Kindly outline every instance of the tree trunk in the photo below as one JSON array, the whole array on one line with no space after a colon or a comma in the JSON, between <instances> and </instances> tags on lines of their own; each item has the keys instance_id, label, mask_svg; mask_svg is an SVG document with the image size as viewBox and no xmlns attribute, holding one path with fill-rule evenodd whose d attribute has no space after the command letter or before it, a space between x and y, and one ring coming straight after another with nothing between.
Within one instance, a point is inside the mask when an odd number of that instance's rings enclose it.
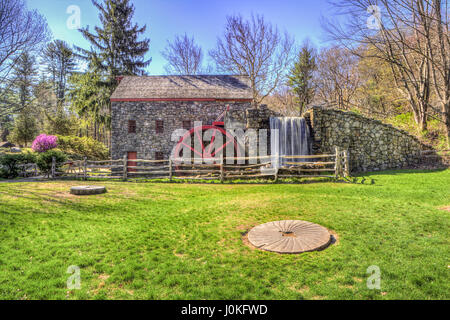
<instances>
[{"instance_id":1,"label":"tree trunk","mask_svg":"<svg viewBox=\"0 0 450 320\"><path fill-rule=\"evenodd\" d=\"M427 119L426 115L422 114L418 112L414 112L414 117L415 121L419 128L420 132L427 130Z\"/></svg>"},{"instance_id":2,"label":"tree trunk","mask_svg":"<svg viewBox=\"0 0 450 320\"><path fill-rule=\"evenodd\" d=\"M443 121L445 125L445 131L447 143L447 148L450 149L450 102L446 102L448 103L442 103L442 115Z\"/></svg>"}]
</instances>

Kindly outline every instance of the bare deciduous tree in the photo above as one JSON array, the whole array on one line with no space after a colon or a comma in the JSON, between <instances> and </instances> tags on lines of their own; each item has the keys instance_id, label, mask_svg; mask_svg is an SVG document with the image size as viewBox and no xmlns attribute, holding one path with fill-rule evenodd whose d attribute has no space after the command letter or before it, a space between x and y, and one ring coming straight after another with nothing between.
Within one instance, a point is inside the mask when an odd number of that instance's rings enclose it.
<instances>
[{"instance_id":1,"label":"bare deciduous tree","mask_svg":"<svg viewBox=\"0 0 450 320\"><path fill-rule=\"evenodd\" d=\"M349 53L347 49L336 47L323 49L317 57L317 68L315 80L316 90L316 99L315 103L323 104L346 110L350 109L353 103L353 99L360 84L360 80L357 70L358 61L357 57Z\"/></svg>"},{"instance_id":2,"label":"bare deciduous tree","mask_svg":"<svg viewBox=\"0 0 450 320\"><path fill-rule=\"evenodd\" d=\"M447 1L433 0L339 0L331 3L343 14L348 18L345 25L336 22L328 22L325 26L332 38L358 55L361 46L365 47L371 53L369 57L386 61L390 65L396 86L408 100L416 121L421 130L425 130L430 109L441 114L447 130L448 143L450 144L450 70L449 51L450 47L449 36L449 14ZM434 88L441 105L440 111L430 104L431 91ZM374 18L372 25L368 19L370 13Z\"/></svg>"},{"instance_id":3,"label":"bare deciduous tree","mask_svg":"<svg viewBox=\"0 0 450 320\"><path fill-rule=\"evenodd\" d=\"M432 16L433 18L432 29L434 37L429 38L430 55L432 67L433 81L434 90L440 103L442 120L445 123L447 139L447 145L450 149L450 9L447 1L433 0L433 7Z\"/></svg>"},{"instance_id":4,"label":"bare deciduous tree","mask_svg":"<svg viewBox=\"0 0 450 320\"><path fill-rule=\"evenodd\" d=\"M254 15L248 20L244 20L241 15L228 16L223 37L218 39L216 48L209 52L210 56L215 62L219 71L249 76L253 91L254 104L258 105L284 81L288 67L292 63L294 45L294 41L286 32L282 36L277 28L264 20L263 16L258 15Z\"/></svg>"},{"instance_id":5,"label":"bare deciduous tree","mask_svg":"<svg viewBox=\"0 0 450 320\"><path fill-rule=\"evenodd\" d=\"M167 45L164 51L160 52L168 62L165 68L168 74L194 75L202 72L202 67L203 53L201 47L195 44L194 37L190 38L185 33L184 36L177 35L173 42L167 41Z\"/></svg>"},{"instance_id":6,"label":"bare deciduous tree","mask_svg":"<svg viewBox=\"0 0 450 320\"><path fill-rule=\"evenodd\" d=\"M282 114L286 116L299 116L298 105L296 97L291 88L286 85L281 85L275 89L272 94L266 97L264 102L269 108Z\"/></svg>"},{"instance_id":7,"label":"bare deciduous tree","mask_svg":"<svg viewBox=\"0 0 450 320\"><path fill-rule=\"evenodd\" d=\"M23 0L9 0L0 2L0 75L5 76L12 67L12 62L24 51L32 51L36 50L38 46L48 40L49 33L46 21L37 11L28 11Z\"/></svg>"},{"instance_id":8,"label":"bare deciduous tree","mask_svg":"<svg viewBox=\"0 0 450 320\"><path fill-rule=\"evenodd\" d=\"M24 52L35 52L44 43L49 39L49 31L45 19L36 11L28 11L23 0L8 0L6 1L0 1L0 116L7 115L14 111L18 111L19 106L14 104L9 103L10 87L12 85L9 80L10 72L14 66L17 59Z\"/></svg>"}]
</instances>

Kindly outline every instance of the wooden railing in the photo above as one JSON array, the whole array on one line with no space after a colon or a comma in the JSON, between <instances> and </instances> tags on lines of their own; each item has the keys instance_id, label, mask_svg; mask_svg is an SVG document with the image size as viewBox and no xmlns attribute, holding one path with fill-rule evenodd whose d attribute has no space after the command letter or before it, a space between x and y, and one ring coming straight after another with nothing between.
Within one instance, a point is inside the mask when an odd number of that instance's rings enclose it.
<instances>
[{"instance_id":1,"label":"wooden railing","mask_svg":"<svg viewBox=\"0 0 450 320\"><path fill-rule=\"evenodd\" d=\"M271 156L253 157L225 158L217 159L215 163L195 163L194 159L192 163L183 163L181 159L152 160L144 159L128 159L96 161L87 160L69 161L64 164L59 172L52 168L52 177L67 177L87 179L94 178L120 179L124 180L135 179L166 179L170 181L181 180L217 180L222 182L226 180L272 178L276 180L286 178L336 178L348 176L350 171L348 152L337 148L335 154L288 156L279 157L280 166L273 162Z\"/></svg>"},{"instance_id":2,"label":"wooden railing","mask_svg":"<svg viewBox=\"0 0 450 320\"><path fill-rule=\"evenodd\" d=\"M350 176L350 162L348 150L336 148L334 154L291 156L279 157L279 161L283 165L276 169L271 156L255 157L226 158L220 159L215 164L201 163L181 163L180 159L155 160L141 159L127 159L126 155L123 159L95 161L89 160L72 160L65 162L61 169L57 172L55 160L53 161L52 169L48 177L53 178L63 177L83 179L93 178L116 179L126 180L133 179L166 179L170 181L181 180L220 180L273 178L275 180L287 178L338 178ZM437 161L444 164L450 165L450 150L439 151L431 150L424 150L421 155L422 162ZM41 175L35 163L21 165L21 176L27 177Z\"/></svg>"}]
</instances>

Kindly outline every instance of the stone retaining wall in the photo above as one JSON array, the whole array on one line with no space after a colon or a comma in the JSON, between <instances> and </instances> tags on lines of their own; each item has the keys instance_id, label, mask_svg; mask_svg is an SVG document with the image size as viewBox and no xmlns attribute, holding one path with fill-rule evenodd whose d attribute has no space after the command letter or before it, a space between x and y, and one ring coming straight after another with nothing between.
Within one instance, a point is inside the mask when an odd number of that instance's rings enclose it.
<instances>
[{"instance_id":1,"label":"stone retaining wall","mask_svg":"<svg viewBox=\"0 0 450 320\"><path fill-rule=\"evenodd\" d=\"M331 109L325 109L318 107L314 107L308 111L304 115L310 126L313 142L313 150L314 154L326 154L335 152L335 146L349 150L351 170L355 172L375 171L382 170L406 167L420 163L420 154L421 150L430 148L420 142L417 138L410 135L405 131L397 129L391 125L383 123L377 120L367 118L352 112L347 112Z\"/></svg>"}]
</instances>

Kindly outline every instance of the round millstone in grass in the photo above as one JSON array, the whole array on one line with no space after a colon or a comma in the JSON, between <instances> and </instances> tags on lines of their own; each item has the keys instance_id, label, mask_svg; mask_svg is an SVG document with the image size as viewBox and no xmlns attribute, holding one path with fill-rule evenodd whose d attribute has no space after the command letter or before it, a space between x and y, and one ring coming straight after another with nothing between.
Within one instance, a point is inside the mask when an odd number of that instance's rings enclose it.
<instances>
[{"instance_id":1,"label":"round millstone in grass","mask_svg":"<svg viewBox=\"0 0 450 320\"><path fill-rule=\"evenodd\" d=\"M106 193L106 187L102 186L73 186L75 187L71 187L70 192L71 194L78 195L92 195Z\"/></svg>"},{"instance_id":2,"label":"round millstone in grass","mask_svg":"<svg viewBox=\"0 0 450 320\"><path fill-rule=\"evenodd\" d=\"M331 236L328 230L324 227L310 222L298 220L283 220L266 223L259 225L250 230L248 234L248 241L254 246L262 250L270 251L280 253L299 253L318 250L322 249L329 245L331 241Z\"/></svg>"}]
</instances>

